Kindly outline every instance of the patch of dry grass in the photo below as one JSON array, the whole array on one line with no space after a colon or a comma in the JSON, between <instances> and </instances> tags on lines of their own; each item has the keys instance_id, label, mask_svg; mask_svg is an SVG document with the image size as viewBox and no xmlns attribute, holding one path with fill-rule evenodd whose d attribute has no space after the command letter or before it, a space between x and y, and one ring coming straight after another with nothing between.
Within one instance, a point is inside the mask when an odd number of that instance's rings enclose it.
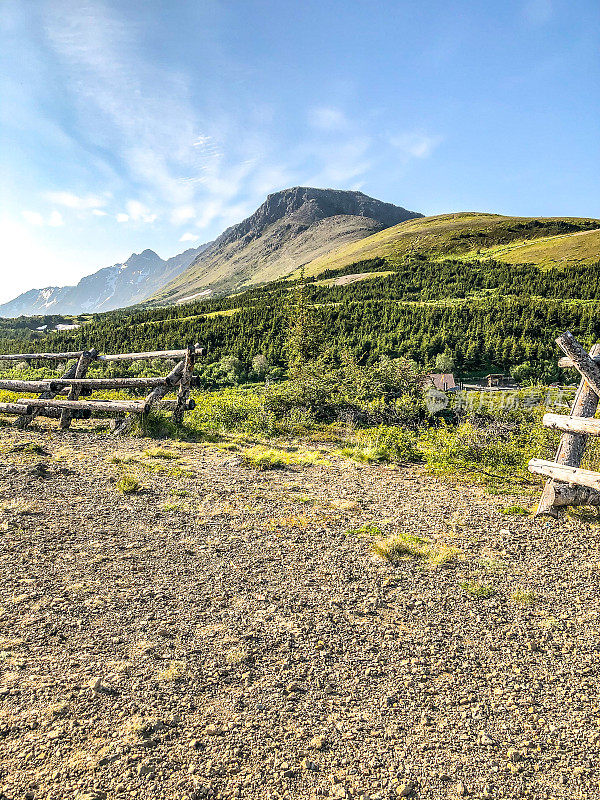
<instances>
[{"instance_id":1,"label":"patch of dry grass","mask_svg":"<svg viewBox=\"0 0 600 800\"><path fill-rule=\"evenodd\" d=\"M373 549L377 555L391 563L396 563L402 559L411 558L423 559L433 566L439 566L455 559L461 553L458 549L430 542L418 536L405 533L397 533L390 536L373 541Z\"/></svg>"}]
</instances>

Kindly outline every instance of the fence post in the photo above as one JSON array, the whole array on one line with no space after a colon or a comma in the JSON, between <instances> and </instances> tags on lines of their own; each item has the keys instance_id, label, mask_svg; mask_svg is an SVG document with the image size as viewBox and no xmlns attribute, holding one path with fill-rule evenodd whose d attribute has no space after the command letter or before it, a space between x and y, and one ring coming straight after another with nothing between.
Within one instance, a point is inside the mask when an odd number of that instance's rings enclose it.
<instances>
[{"instance_id":1,"label":"fence post","mask_svg":"<svg viewBox=\"0 0 600 800\"><path fill-rule=\"evenodd\" d=\"M183 372L179 386L177 397L176 406L172 416L173 421L177 424L181 424L183 421L184 412L190 393L192 376L195 362L196 346L191 342L188 343Z\"/></svg>"},{"instance_id":2,"label":"fence post","mask_svg":"<svg viewBox=\"0 0 600 800\"><path fill-rule=\"evenodd\" d=\"M562 437L554 460L557 464L566 466L579 467L585 450L587 436L582 434L565 433ZM570 413L569 417L594 417L598 406L599 400L598 396L589 385L587 381L582 376ZM535 516L547 515L558 519L559 513L556 502L556 491L554 479L549 479L545 485ZM590 357L600 356L600 344L595 344L590 351Z\"/></svg>"},{"instance_id":3,"label":"fence post","mask_svg":"<svg viewBox=\"0 0 600 800\"><path fill-rule=\"evenodd\" d=\"M89 351L83 352L78 361L75 373L74 378L83 378L87 372L88 367L98 354L97 350L93 348ZM60 429L68 429L71 423L72 417L71 411L63 409L60 419ZM81 386L74 385L70 387L67 399L72 400L78 400L81 392Z\"/></svg>"}]
</instances>

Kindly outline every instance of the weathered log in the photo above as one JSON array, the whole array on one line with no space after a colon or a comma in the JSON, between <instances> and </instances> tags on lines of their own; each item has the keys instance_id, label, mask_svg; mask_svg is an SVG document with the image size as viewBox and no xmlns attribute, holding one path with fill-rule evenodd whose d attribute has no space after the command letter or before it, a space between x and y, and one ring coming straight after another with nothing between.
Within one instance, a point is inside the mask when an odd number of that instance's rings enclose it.
<instances>
[{"instance_id":1,"label":"weathered log","mask_svg":"<svg viewBox=\"0 0 600 800\"><path fill-rule=\"evenodd\" d=\"M187 348L182 375L179 385L176 404L172 417L173 421L177 424L182 424L185 407L189 398L191 387L191 382L195 360L195 347L193 343L189 343Z\"/></svg>"},{"instance_id":2,"label":"weathered log","mask_svg":"<svg viewBox=\"0 0 600 800\"><path fill-rule=\"evenodd\" d=\"M18 392L43 392L52 390L52 381L48 380L32 381L22 380L8 380L0 380L0 389Z\"/></svg>"},{"instance_id":3,"label":"weathered log","mask_svg":"<svg viewBox=\"0 0 600 800\"><path fill-rule=\"evenodd\" d=\"M596 436L600 435L600 419L593 419L577 417L548 413L544 415L542 422L545 427L563 431L571 433Z\"/></svg>"},{"instance_id":4,"label":"weathered log","mask_svg":"<svg viewBox=\"0 0 600 800\"><path fill-rule=\"evenodd\" d=\"M80 357L84 351L75 351L77 352L57 353L37 353L15 354L0 354L0 361L7 361L22 360L26 361L33 360L68 360Z\"/></svg>"},{"instance_id":5,"label":"weathered log","mask_svg":"<svg viewBox=\"0 0 600 800\"><path fill-rule=\"evenodd\" d=\"M572 361L574 366L598 396L600 397L600 367L573 336L568 330L555 340L558 345Z\"/></svg>"},{"instance_id":6,"label":"weathered log","mask_svg":"<svg viewBox=\"0 0 600 800\"><path fill-rule=\"evenodd\" d=\"M76 368L75 379L82 379L85 375L90 364L94 360L98 354L97 350L93 349L83 353L80 357ZM60 429L69 429L72 418L71 411L65 407L62 412L60 420ZM74 401L79 399L81 392L81 388L77 385L72 385L69 390L68 395L68 400Z\"/></svg>"},{"instance_id":7,"label":"weathered log","mask_svg":"<svg viewBox=\"0 0 600 800\"><path fill-rule=\"evenodd\" d=\"M587 439L586 435L566 433L562 437L555 458L555 463L579 468L584 453ZM599 401L598 396L589 385L586 380L582 379L575 396L571 410L571 417L593 418L597 410ZM558 509L554 504L555 493L553 481L549 479L545 486L535 516L547 515L556 518L560 515ZM600 344L595 344L590 351L590 358L600 356Z\"/></svg>"},{"instance_id":8,"label":"weathered log","mask_svg":"<svg viewBox=\"0 0 600 800\"><path fill-rule=\"evenodd\" d=\"M590 488L576 485L572 486L560 483L553 483L554 498L553 505L556 507L588 505L589 506L600 506L600 492Z\"/></svg>"},{"instance_id":9,"label":"weathered log","mask_svg":"<svg viewBox=\"0 0 600 800\"><path fill-rule=\"evenodd\" d=\"M100 355L97 360L110 362L117 361L129 361L155 359L166 359L185 358L188 350L163 350L161 351L153 351L136 353L116 354ZM196 344L196 355L202 355L203 348Z\"/></svg>"},{"instance_id":10,"label":"weathered log","mask_svg":"<svg viewBox=\"0 0 600 800\"><path fill-rule=\"evenodd\" d=\"M146 400L70 400L66 398L58 400L54 399L34 398L24 398L18 400L18 403L31 406L35 409L40 408L55 408L71 410L88 410L92 412L129 413L135 413L142 414L148 412L149 407Z\"/></svg>"},{"instance_id":11,"label":"weathered log","mask_svg":"<svg viewBox=\"0 0 600 800\"><path fill-rule=\"evenodd\" d=\"M31 413L30 414L19 417L14 424L17 428L25 428L35 417L39 412L39 408L32 408ZM70 378L75 377L77 366L77 362L69 367L62 377L65 378ZM51 399L55 397L57 393L52 391L43 391L41 394L39 399Z\"/></svg>"},{"instance_id":12,"label":"weathered log","mask_svg":"<svg viewBox=\"0 0 600 800\"><path fill-rule=\"evenodd\" d=\"M24 416L31 413L32 407L24 405L17 403L8 403L2 402L0 405L0 413L11 414L13 415Z\"/></svg>"},{"instance_id":13,"label":"weathered log","mask_svg":"<svg viewBox=\"0 0 600 800\"><path fill-rule=\"evenodd\" d=\"M82 389L96 390L109 389L144 388L148 388L160 386L171 386L176 385L170 382L169 376L162 377L132 377L110 378L84 378L58 379L50 381L50 388L54 390L64 387L78 387ZM0 388L2 388L1 381Z\"/></svg>"},{"instance_id":14,"label":"weathered log","mask_svg":"<svg viewBox=\"0 0 600 800\"><path fill-rule=\"evenodd\" d=\"M596 490L600 490L600 473L593 471L583 469L559 464L555 462L538 459L532 459L528 465L529 471L535 474L542 475L564 483L588 487Z\"/></svg>"},{"instance_id":15,"label":"weathered log","mask_svg":"<svg viewBox=\"0 0 600 800\"><path fill-rule=\"evenodd\" d=\"M572 359L568 356L563 356L565 357L560 358L557 365L561 368L576 368L574 363ZM597 364L600 365L600 355L592 356L592 360Z\"/></svg>"}]
</instances>

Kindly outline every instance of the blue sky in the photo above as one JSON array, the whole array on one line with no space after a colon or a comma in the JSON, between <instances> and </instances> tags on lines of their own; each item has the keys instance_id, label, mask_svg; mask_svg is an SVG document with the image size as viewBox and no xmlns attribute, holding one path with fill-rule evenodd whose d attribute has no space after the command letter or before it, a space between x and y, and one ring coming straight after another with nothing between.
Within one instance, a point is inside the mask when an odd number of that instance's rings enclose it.
<instances>
[{"instance_id":1,"label":"blue sky","mask_svg":"<svg viewBox=\"0 0 600 800\"><path fill-rule=\"evenodd\" d=\"M167 257L212 238L256 208L269 192L295 185L359 189L370 195L428 214L462 210L494 211L507 214L600 216L598 149L600 141L600 7L595 0L506 0L502 3L395 0L227 0L119 0L2 0L0 7L0 79L1 261L0 302L32 287L68 283L148 247Z\"/></svg>"}]
</instances>

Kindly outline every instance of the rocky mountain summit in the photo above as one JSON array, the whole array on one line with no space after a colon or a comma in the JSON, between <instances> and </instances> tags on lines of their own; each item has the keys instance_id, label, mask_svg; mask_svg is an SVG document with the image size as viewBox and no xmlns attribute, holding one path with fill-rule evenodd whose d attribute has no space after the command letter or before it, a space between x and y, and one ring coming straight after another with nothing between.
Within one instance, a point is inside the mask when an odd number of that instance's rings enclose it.
<instances>
[{"instance_id":1,"label":"rocky mountain summit","mask_svg":"<svg viewBox=\"0 0 600 800\"><path fill-rule=\"evenodd\" d=\"M268 195L266 201L250 216L240 223L230 227L197 257L192 264L154 298L160 302L182 302L197 296L206 290L226 290L273 280L287 275L304 264L346 243L358 240L383 229L424 215L369 197L361 192L303 187L295 187Z\"/></svg>"}]
</instances>

